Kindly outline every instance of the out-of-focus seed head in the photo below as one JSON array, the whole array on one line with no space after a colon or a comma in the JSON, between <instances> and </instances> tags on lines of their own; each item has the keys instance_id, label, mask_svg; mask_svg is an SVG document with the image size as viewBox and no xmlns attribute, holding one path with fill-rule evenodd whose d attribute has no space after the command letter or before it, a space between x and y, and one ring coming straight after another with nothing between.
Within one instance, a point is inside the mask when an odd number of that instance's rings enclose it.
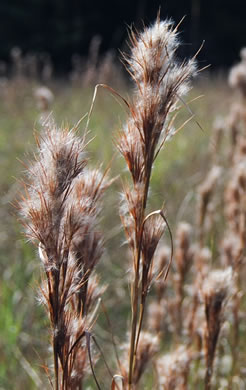
<instances>
[{"instance_id":1,"label":"out-of-focus seed head","mask_svg":"<svg viewBox=\"0 0 246 390\"><path fill-rule=\"evenodd\" d=\"M156 366L157 369L159 390L181 390L186 383L189 370L189 366L191 359L191 355L185 346L179 346L175 351L165 355L157 359Z\"/></svg>"},{"instance_id":2,"label":"out-of-focus seed head","mask_svg":"<svg viewBox=\"0 0 246 390\"><path fill-rule=\"evenodd\" d=\"M241 57L241 62L231 68L231 70L229 74L229 84L232 88L236 88L237 89L241 92L243 97L246 97L246 48L243 48L240 53Z\"/></svg>"},{"instance_id":3,"label":"out-of-focus seed head","mask_svg":"<svg viewBox=\"0 0 246 390\"><path fill-rule=\"evenodd\" d=\"M230 296L233 291L233 278L232 269L233 268L229 267L225 270L215 270L210 272L207 277L204 281L202 288L202 294L205 299L205 301L209 300L213 300L215 304L221 305L225 300L226 298Z\"/></svg>"},{"instance_id":4,"label":"out-of-focus seed head","mask_svg":"<svg viewBox=\"0 0 246 390\"><path fill-rule=\"evenodd\" d=\"M148 314L147 318L148 324L148 328L156 332L157 333L164 330L164 324L163 324L165 316L165 306L162 302L158 302L152 301L148 306Z\"/></svg>"},{"instance_id":5,"label":"out-of-focus seed head","mask_svg":"<svg viewBox=\"0 0 246 390\"><path fill-rule=\"evenodd\" d=\"M36 88L34 92L34 95L36 99L39 110L46 111L51 108L50 107L53 102L54 98L54 96L51 90L48 88L44 86L38 88Z\"/></svg>"},{"instance_id":6,"label":"out-of-focus seed head","mask_svg":"<svg viewBox=\"0 0 246 390\"><path fill-rule=\"evenodd\" d=\"M140 380L145 370L147 365L151 360L155 354L159 351L159 337L143 330L140 337L136 356L133 378L133 383L136 385ZM125 378L128 374L128 360L129 346L129 342L122 346L125 355L122 361L122 374Z\"/></svg>"},{"instance_id":7,"label":"out-of-focus seed head","mask_svg":"<svg viewBox=\"0 0 246 390\"><path fill-rule=\"evenodd\" d=\"M176 236L175 260L180 276L183 280L183 278L189 267L190 263L192 259L192 253L190 250L190 240L192 231L192 227L188 223L182 222L178 225Z\"/></svg>"},{"instance_id":8,"label":"out-of-focus seed head","mask_svg":"<svg viewBox=\"0 0 246 390\"><path fill-rule=\"evenodd\" d=\"M210 204L213 192L218 181L221 177L222 171L221 167L217 166L213 166L207 176L205 180L198 188L198 219L199 227L202 228L204 223L205 219L208 209L209 204Z\"/></svg>"}]
</instances>

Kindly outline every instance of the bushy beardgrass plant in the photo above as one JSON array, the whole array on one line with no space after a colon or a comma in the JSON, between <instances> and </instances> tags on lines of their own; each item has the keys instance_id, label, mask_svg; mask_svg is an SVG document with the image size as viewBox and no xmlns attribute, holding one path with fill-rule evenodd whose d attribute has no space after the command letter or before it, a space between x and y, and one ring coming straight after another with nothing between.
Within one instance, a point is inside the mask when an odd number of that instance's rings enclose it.
<instances>
[{"instance_id":1,"label":"bushy beardgrass plant","mask_svg":"<svg viewBox=\"0 0 246 390\"><path fill-rule=\"evenodd\" d=\"M152 168L160 150L171 136L175 134L176 130L173 126L173 117L183 96L188 92L190 78L196 74L196 66L194 58L186 62L179 63L176 58L176 51L180 43L178 37L177 29L171 21L162 21L158 19L152 27L146 29L141 33L131 32L130 38L131 46L131 54L124 57L129 72L135 84L135 90L132 100L129 104L129 117L117 141L117 145L127 164L133 184L125 184L122 198L121 217L132 254L132 261L133 281L131 285L131 296L132 314L129 358L128 383L129 389L136 385L133 378L138 377L134 373L138 346L142 325L147 293L155 277L152 272L152 263L156 248L167 223L163 210L148 214L146 213ZM163 273L162 277L167 277L168 267Z\"/></svg>"},{"instance_id":2,"label":"bushy beardgrass plant","mask_svg":"<svg viewBox=\"0 0 246 390\"><path fill-rule=\"evenodd\" d=\"M129 301L130 315L129 326L117 341L112 337L116 355L115 363L105 357L93 333L99 310L101 296L106 288L99 284L96 267L104 252L104 241L98 218L103 214L102 199L111 182L108 169L102 173L101 169L89 169L87 149L89 132L88 127L95 96L88 117L85 133L81 137L77 126L71 129L58 127L50 117L44 121L41 134L36 137L37 151L28 168L22 197L19 206L27 237L36 245L43 270L43 274L39 292L40 302L45 306L50 324L50 337L53 354L53 365L46 368L51 388L58 390L81 390L87 388L86 376L91 375L98 390L105 388L105 379L96 375L95 364L101 357L109 373L112 390L130 390L153 388L161 390L185 390L191 388L200 389L201 382L207 390L212 389L216 360L216 352L224 319L225 306L234 292L233 264L225 264L225 271L210 271L211 250L205 246L209 209L221 170L217 167L211 179L199 187L198 217L196 229L184 222L180 223L174 240L166 215L167 211L163 206L156 210L150 210L149 201L152 172L161 149L165 149L168 140L183 127L175 128L175 119L181 107L189 108L184 99L190 88L191 79L197 74L196 56L186 61L180 61L176 55L180 44L178 29L171 20L161 21L159 16L155 23L141 32L130 30L130 52L122 57L134 84L134 90L131 99L126 100L110 87L105 87L122 100L126 106L128 117L114 138L115 147L123 157L129 176L122 181L120 216L126 236L128 269L130 292ZM169 247L158 245L165 232L169 234ZM148 305L147 299L150 289L156 293L157 299ZM92 340L99 351L98 355L91 347ZM234 306L234 315L238 320L238 310ZM151 363L153 368L151 374L147 371ZM167 352L172 343L175 347ZM197 243L193 245L194 235ZM234 365L231 371L236 372Z\"/></svg>"}]
</instances>

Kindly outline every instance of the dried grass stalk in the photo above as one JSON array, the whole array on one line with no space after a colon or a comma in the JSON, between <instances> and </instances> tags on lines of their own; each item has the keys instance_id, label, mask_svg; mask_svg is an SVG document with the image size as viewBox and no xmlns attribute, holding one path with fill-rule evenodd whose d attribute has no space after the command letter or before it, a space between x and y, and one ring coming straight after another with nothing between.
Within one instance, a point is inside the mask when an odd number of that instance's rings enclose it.
<instances>
[{"instance_id":1,"label":"dried grass stalk","mask_svg":"<svg viewBox=\"0 0 246 390\"><path fill-rule=\"evenodd\" d=\"M88 364L85 337L85 332L90 331L94 321L93 308L102 291L98 286L98 279L92 275L96 265L103 252L103 239L98 230L98 223L97 218L100 211L100 204L102 196L109 183L105 175L98 170L90 170L86 167L87 161L85 150L85 141L76 134L77 129L57 128L53 121L45 122L42 135L37 140L38 152L34 161L30 163L25 184L25 193L19 205L28 238L39 247L39 255L45 275L40 288L40 300L45 305L50 319L52 344L53 348L55 381L54 386L56 390L80 389Z\"/></svg>"},{"instance_id":2,"label":"dried grass stalk","mask_svg":"<svg viewBox=\"0 0 246 390\"><path fill-rule=\"evenodd\" d=\"M121 209L122 219L133 257L134 280L131 289L132 313L128 379L129 389L132 388L139 339L142 325L146 296L151 280L150 276L154 254L156 248L164 229L165 223L156 215L146 221L146 209L151 175L153 164L161 148L170 137L175 134L175 130L172 126L171 115L177 108L178 103L189 89L189 80L196 72L195 58L186 62L178 63L175 52L180 44L178 37L177 29L170 20L162 21L158 18L153 27L145 28L142 33L131 31L130 36L130 42L131 54L123 56L136 87L132 101L128 105L130 113L124 128L119 135L117 143L118 148L125 160L132 178L132 185L125 185L123 196L123 205Z\"/></svg>"}]
</instances>

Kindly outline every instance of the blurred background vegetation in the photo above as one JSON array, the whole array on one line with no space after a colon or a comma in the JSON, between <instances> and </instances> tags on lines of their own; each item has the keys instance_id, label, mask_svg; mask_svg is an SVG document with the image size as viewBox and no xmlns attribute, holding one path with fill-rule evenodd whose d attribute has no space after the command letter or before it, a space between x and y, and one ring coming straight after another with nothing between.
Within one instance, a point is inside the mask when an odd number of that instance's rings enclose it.
<instances>
[{"instance_id":1,"label":"blurred background vegetation","mask_svg":"<svg viewBox=\"0 0 246 390\"><path fill-rule=\"evenodd\" d=\"M38 82L28 79L11 78L1 89L0 123L1 215L0 240L1 245L0 272L1 277L0 286L0 389L32 389L41 388L35 375L36 371L41 379L45 376L42 366L49 362L49 332L47 328L48 321L42 307L38 306L37 297L38 281L40 277L40 264L35 249L26 241L13 204L22 188L21 180L24 176L25 166L34 148L33 129L39 130L40 110L33 95ZM205 75L190 93L189 100L202 94L206 96L191 103L191 107L203 129L202 132L195 121L190 122L176 137L168 143L156 162L151 185L151 208L160 208L165 200L168 217L173 230L179 218L192 222L196 205L196 188L202 181L210 165L209 158L209 137L213 120L218 112L225 113L231 98L226 82L217 79L212 81ZM105 198L104 207L101 224L106 240L106 252L97 269L102 282L109 285L104 297L104 302L110 316L115 334L123 342L129 318L129 289L125 277L128 271L128 262L120 220L118 215L119 195L121 188L121 181L117 180ZM91 165L99 165L102 161L105 168L115 153L113 138L121 126L126 113L123 107L105 90L99 90L90 124L91 137L96 137L89 146ZM46 83L54 95L54 101L49 107L58 124L64 123L75 124L88 111L94 89L89 86L83 87L51 80ZM95 332L101 345L111 345L107 322L102 312ZM122 160L115 156L111 170L111 176L124 175ZM180 126L190 115L184 106L175 125ZM122 79L119 91L125 96L129 96L129 85ZM85 122L80 125L82 135ZM113 280L117 280L117 290L115 286Z\"/></svg>"}]
</instances>

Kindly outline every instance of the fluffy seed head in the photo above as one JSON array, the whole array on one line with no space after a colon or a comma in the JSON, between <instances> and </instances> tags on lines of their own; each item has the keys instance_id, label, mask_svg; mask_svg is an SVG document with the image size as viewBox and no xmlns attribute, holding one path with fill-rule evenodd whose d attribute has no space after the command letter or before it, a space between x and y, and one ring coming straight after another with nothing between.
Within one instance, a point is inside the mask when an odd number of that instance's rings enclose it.
<instances>
[{"instance_id":1,"label":"fluffy seed head","mask_svg":"<svg viewBox=\"0 0 246 390\"><path fill-rule=\"evenodd\" d=\"M241 57L241 62L234 66L231 70L229 74L229 85L233 88L240 90L240 91L245 98L246 94L246 48L243 48L240 53Z\"/></svg>"},{"instance_id":2,"label":"fluffy seed head","mask_svg":"<svg viewBox=\"0 0 246 390\"><path fill-rule=\"evenodd\" d=\"M159 338L148 332L142 330L137 350L134 371L133 378L133 382L136 386L140 380L145 370L147 365L158 351L159 349ZM122 373L125 378L128 374L128 360L127 356L129 351L129 345L127 342L123 347L125 354L125 359L123 360Z\"/></svg>"},{"instance_id":3,"label":"fluffy seed head","mask_svg":"<svg viewBox=\"0 0 246 390\"><path fill-rule=\"evenodd\" d=\"M183 389L187 381L187 379L191 357L190 353L185 346L179 346L175 351L170 353L163 356L158 359L156 365L158 376L159 390L179 390Z\"/></svg>"},{"instance_id":4,"label":"fluffy seed head","mask_svg":"<svg viewBox=\"0 0 246 390\"><path fill-rule=\"evenodd\" d=\"M161 21L157 20L153 26L146 28L142 34L132 35L132 42L133 46L130 60L129 61L130 69L134 77L137 82L156 86L161 80L162 89L168 89L184 77L184 73L187 72L191 75L195 73L195 61L191 60L182 66L178 64L175 55L177 48L180 44L177 31L174 27L174 23L170 20ZM178 83L176 92L182 94L186 92L183 83Z\"/></svg>"},{"instance_id":5,"label":"fluffy seed head","mask_svg":"<svg viewBox=\"0 0 246 390\"><path fill-rule=\"evenodd\" d=\"M54 99L54 96L50 89L44 86L41 87L37 88L36 88L34 92L34 95L36 99L38 106L42 111L44 111L48 110Z\"/></svg>"},{"instance_id":6,"label":"fluffy seed head","mask_svg":"<svg viewBox=\"0 0 246 390\"><path fill-rule=\"evenodd\" d=\"M186 62L179 63L176 57L175 53L180 43L178 39L177 31L170 20L161 21L158 18L154 25L146 29L141 33L135 33L131 30L131 52L129 56L123 56L129 72L136 86L136 88L132 103L129 103L130 115L118 142L118 147L126 161L133 178L134 183L141 181L145 175L149 173L155 157L155 151L159 142L165 142L170 135L174 133L168 119L170 113L176 109L177 104L180 99L189 89L189 84L190 78L196 74L196 66L194 58Z\"/></svg>"},{"instance_id":7,"label":"fluffy seed head","mask_svg":"<svg viewBox=\"0 0 246 390\"><path fill-rule=\"evenodd\" d=\"M233 289L233 284L232 269L233 268L229 267L224 271L220 270L216 270L209 273L207 279L205 279L202 289L202 295L207 299L211 298L215 299L218 303L221 302L221 303L229 296Z\"/></svg>"}]
</instances>

